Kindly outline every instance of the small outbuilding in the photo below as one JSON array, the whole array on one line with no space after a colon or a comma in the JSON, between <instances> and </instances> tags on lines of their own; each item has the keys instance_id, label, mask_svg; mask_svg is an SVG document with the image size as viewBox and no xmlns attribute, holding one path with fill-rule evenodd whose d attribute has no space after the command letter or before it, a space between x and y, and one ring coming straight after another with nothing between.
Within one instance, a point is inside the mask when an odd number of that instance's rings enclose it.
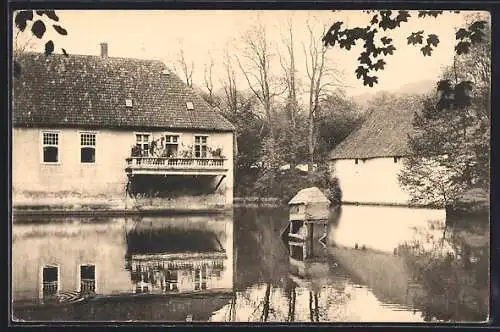
<instances>
[{"instance_id":1,"label":"small outbuilding","mask_svg":"<svg viewBox=\"0 0 500 332\"><path fill-rule=\"evenodd\" d=\"M291 258L302 260L314 257L321 256L326 245L327 241L327 227L330 210L330 200L316 187L310 187L299 191L289 202L289 219L290 223L289 227L288 240Z\"/></svg>"},{"instance_id":2,"label":"small outbuilding","mask_svg":"<svg viewBox=\"0 0 500 332\"><path fill-rule=\"evenodd\" d=\"M309 221L328 219L329 213L330 201L322 192L318 187L311 187L300 190L289 202L290 221L294 220Z\"/></svg>"}]
</instances>

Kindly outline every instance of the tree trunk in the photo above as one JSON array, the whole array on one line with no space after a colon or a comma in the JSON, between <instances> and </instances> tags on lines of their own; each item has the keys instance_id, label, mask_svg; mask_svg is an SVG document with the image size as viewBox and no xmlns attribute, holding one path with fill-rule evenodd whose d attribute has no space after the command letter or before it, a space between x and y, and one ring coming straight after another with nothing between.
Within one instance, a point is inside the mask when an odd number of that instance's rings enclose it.
<instances>
[{"instance_id":1,"label":"tree trunk","mask_svg":"<svg viewBox=\"0 0 500 332\"><path fill-rule=\"evenodd\" d=\"M271 286L270 282L268 283L267 284L264 299L263 305L262 320L263 322L267 322L269 314L270 304L270 296Z\"/></svg>"},{"instance_id":2,"label":"tree trunk","mask_svg":"<svg viewBox=\"0 0 500 332\"><path fill-rule=\"evenodd\" d=\"M314 161L314 117L312 112L311 111L309 115L308 132L308 150L309 154L308 165L308 173L309 177L311 175L313 171Z\"/></svg>"}]
</instances>

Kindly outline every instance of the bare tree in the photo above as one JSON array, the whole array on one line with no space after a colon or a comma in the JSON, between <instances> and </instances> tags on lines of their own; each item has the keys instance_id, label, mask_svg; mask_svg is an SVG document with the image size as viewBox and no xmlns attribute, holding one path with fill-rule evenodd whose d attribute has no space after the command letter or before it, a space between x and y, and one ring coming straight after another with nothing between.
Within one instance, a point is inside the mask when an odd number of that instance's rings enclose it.
<instances>
[{"instance_id":1,"label":"bare tree","mask_svg":"<svg viewBox=\"0 0 500 332\"><path fill-rule=\"evenodd\" d=\"M212 76L214 66L214 62L213 59L209 53L209 63L205 64L204 73L204 83L208 93L208 98L211 104L214 104L214 93L213 95L214 89L213 80Z\"/></svg>"},{"instance_id":2,"label":"bare tree","mask_svg":"<svg viewBox=\"0 0 500 332\"><path fill-rule=\"evenodd\" d=\"M236 84L236 73L233 67L231 58L228 52L226 52L223 62L224 72L223 78L221 80L221 84L224 92L225 100L226 105L229 110L234 113L238 110L238 92Z\"/></svg>"},{"instance_id":3,"label":"bare tree","mask_svg":"<svg viewBox=\"0 0 500 332\"><path fill-rule=\"evenodd\" d=\"M307 48L304 43L302 44L304 52L306 65L306 71L308 79L308 138L307 136L309 157L308 164L308 171L311 172L313 168L315 147L315 121L319 108L321 102L330 88L337 86L343 86L339 78L340 72L327 62L326 56L327 48L322 41L322 37L326 31L326 26L320 33L316 33L308 20L306 25L309 32L309 42Z\"/></svg>"},{"instance_id":4,"label":"bare tree","mask_svg":"<svg viewBox=\"0 0 500 332\"><path fill-rule=\"evenodd\" d=\"M294 46L293 23L290 18L288 22L287 36L283 36L283 41L287 54L287 60L280 53L280 62L283 72L285 84L288 93L286 101L286 110L293 129L296 129L296 118L299 107L297 99L297 73L295 59Z\"/></svg>"},{"instance_id":5,"label":"bare tree","mask_svg":"<svg viewBox=\"0 0 500 332\"><path fill-rule=\"evenodd\" d=\"M276 153L276 131L274 127L274 121L275 117L272 105L275 97L282 94L285 91L280 91L271 73L271 64L273 57L270 41L267 37L265 27L261 24L259 24L247 32L243 39L245 44L242 52L242 56L246 61L245 66L237 56L238 64L247 82L250 89L259 101L264 109L269 127L270 133L270 140L269 155L270 159L274 164Z\"/></svg>"},{"instance_id":6,"label":"bare tree","mask_svg":"<svg viewBox=\"0 0 500 332\"><path fill-rule=\"evenodd\" d=\"M194 68L194 64L193 60L189 65L185 55L185 53L183 47L182 42L180 42L180 50L178 54L176 62L174 64L174 69L177 73L178 75L182 75L182 77L187 85L190 87L194 86L193 85L192 76L193 76Z\"/></svg>"},{"instance_id":7,"label":"bare tree","mask_svg":"<svg viewBox=\"0 0 500 332\"><path fill-rule=\"evenodd\" d=\"M22 34L20 30L17 30L16 34L14 38L14 45L13 50L14 56L24 53L33 49L34 45L33 39L31 36L27 38L22 38Z\"/></svg>"}]
</instances>

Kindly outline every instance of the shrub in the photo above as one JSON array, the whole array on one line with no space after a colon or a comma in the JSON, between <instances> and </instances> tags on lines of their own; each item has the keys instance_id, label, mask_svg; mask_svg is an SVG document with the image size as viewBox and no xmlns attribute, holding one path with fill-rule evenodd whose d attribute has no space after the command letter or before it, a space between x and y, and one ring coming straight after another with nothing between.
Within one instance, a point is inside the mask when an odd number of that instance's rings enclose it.
<instances>
[{"instance_id":1,"label":"shrub","mask_svg":"<svg viewBox=\"0 0 500 332\"><path fill-rule=\"evenodd\" d=\"M299 191L305 188L315 186L321 189L333 204L340 204L342 194L339 186L339 182L337 178L331 178L325 167L319 167L316 171L309 173L295 169L291 169L282 171L275 171L267 170L260 173L254 186L255 193L262 196L275 197L280 197L283 203L287 203Z\"/></svg>"}]
</instances>

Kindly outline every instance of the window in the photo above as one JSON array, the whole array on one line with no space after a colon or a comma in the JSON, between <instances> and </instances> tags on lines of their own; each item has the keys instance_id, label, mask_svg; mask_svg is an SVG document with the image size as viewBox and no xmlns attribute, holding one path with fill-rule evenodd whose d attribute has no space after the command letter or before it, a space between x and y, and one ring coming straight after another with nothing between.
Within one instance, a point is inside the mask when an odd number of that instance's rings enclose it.
<instances>
[{"instance_id":1,"label":"window","mask_svg":"<svg viewBox=\"0 0 500 332\"><path fill-rule=\"evenodd\" d=\"M358 159L356 157L355 162L356 166L358 163Z\"/></svg>"},{"instance_id":2,"label":"window","mask_svg":"<svg viewBox=\"0 0 500 332\"><path fill-rule=\"evenodd\" d=\"M166 157L174 157L176 156L178 151L179 137L178 135L167 135L166 134L165 139Z\"/></svg>"},{"instance_id":3,"label":"window","mask_svg":"<svg viewBox=\"0 0 500 332\"><path fill-rule=\"evenodd\" d=\"M43 163L59 163L59 133L55 132L43 132Z\"/></svg>"},{"instance_id":4,"label":"window","mask_svg":"<svg viewBox=\"0 0 500 332\"><path fill-rule=\"evenodd\" d=\"M399 157L394 157L393 159L395 164L396 163L399 161Z\"/></svg>"},{"instance_id":5,"label":"window","mask_svg":"<svg viewBox=\"0 0 500 332\"><path fill-rule=\"evenodd\" d=\"M51 298L57 296L59 288L59 268L56 266L44 266L42 274L42 294L44 299Z\"/></svg>"},{"instance_id":6,"label":"window","mask_svg":"<svg viewBox=\"0 0 500 332\"><path fill-rule=\"evenodd\" d=\"M80 135L81 147L81 163L95 163L95 154L96 138L96 134L90 133L81 133Z\"/></svg>"},{"instance_id":7,"label":"window","mask_svg":"<svg viewBox=\"0 0 500 332\"><path fill-rule=\"evenodd\" d=\"M207 136L195 136L194 153L196 158L206 158L207 156Z\"/></svg>"},{"instance_id":8,"label":"window","mask_svg":"<svg viewBox=\"0 0 500 332\"><path fill-rule=\"evenodd\" d=\"M142 156L146 157L149 156L149 149L150 145L149 142L150 138L150 134L136 134L136 145L138 148Z\"/></svg>"},{"instance_id":9,"label":"window","mask_svg":"<svg viewBox=\"0 0 500 332\"><path fill-rule=\"evenodd\" d=\"M174 270L167 270L165 275L166 279L165 290L167 291L171 291L175 292L179 291L178 286L178 271Z\"/></svg>"},{"instance_id":10,"label":"window","mask_svg":"<svg viewBox=\"0 0 500 332\"><path fill-rule=\"evenodd\" d=\"M194 289L197 290L206 290L207 288L207 269L206 265L194 270L195 275L194 276Z\"/></svg>"},{"instance_id":11,"label":"window","mask_svg":"<svg viewBox=\"0 0 500 332\"><path fill-rule=\"evenodd\" d=\"M83 294L91 294L95 293L96 289L96 280L95 265L88 264L86 265L81 265L80 268L80 292Z\"/></svg>"}]
</instances>

